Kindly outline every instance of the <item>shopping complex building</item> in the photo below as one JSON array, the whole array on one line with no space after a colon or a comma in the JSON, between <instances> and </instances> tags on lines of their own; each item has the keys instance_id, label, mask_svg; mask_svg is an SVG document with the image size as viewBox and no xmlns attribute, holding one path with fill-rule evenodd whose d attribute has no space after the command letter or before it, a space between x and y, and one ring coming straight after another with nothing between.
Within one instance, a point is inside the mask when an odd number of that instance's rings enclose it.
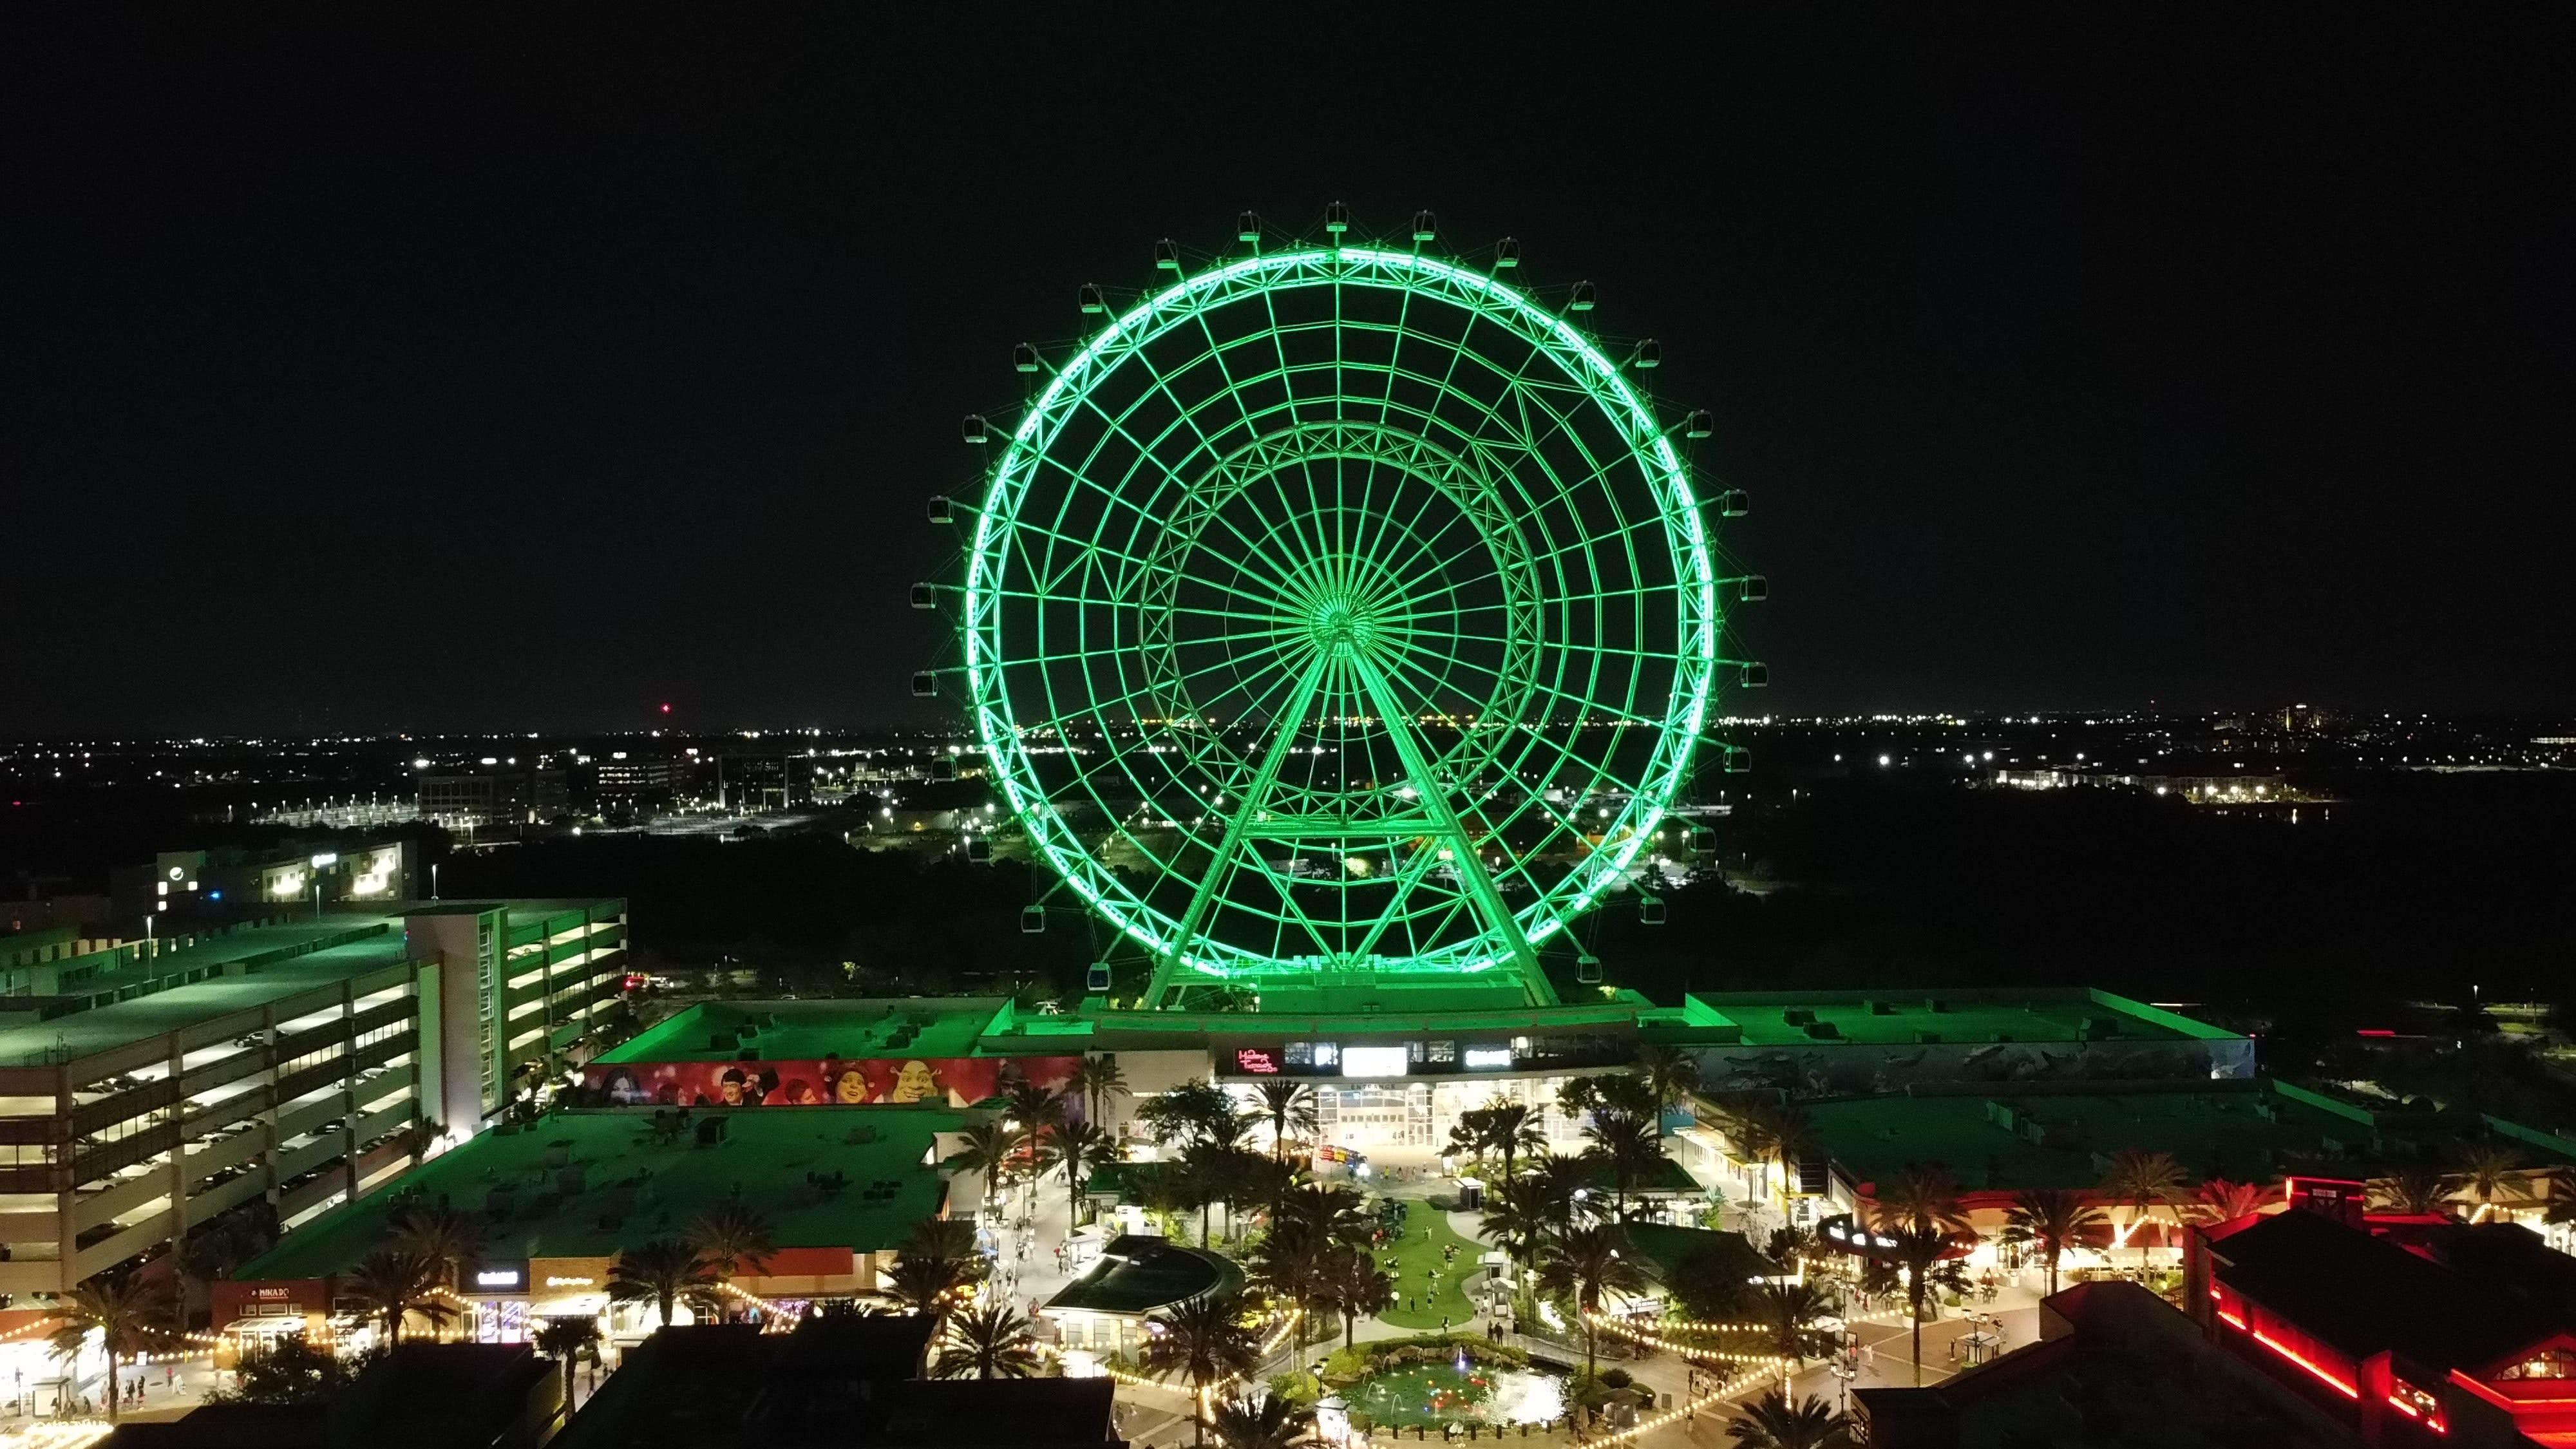
<instances>
[{"instance_id":1,"label":"shopping complex building","mask_svg":"<svg viewBox=\"0 0 2576 1449\"><path fill-rule=\"evenodd\" d=\"M0 1005L0 1295L49 1295L169 1245L229 1211L253 1211L291 1228L382 1183L433 1147L432 1123L450 1140L472 1135L506 1105L526 1065L576 1050L625 980L625 905L616 900L392 903L208 927L10 967Z\"/></svg>"}]
</instances>

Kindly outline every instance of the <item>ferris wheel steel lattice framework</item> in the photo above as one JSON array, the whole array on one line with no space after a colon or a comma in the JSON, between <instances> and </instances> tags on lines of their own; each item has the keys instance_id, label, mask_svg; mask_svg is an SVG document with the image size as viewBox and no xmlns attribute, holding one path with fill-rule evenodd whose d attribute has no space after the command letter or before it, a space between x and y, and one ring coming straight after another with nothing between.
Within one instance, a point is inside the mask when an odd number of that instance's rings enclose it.
<instances>
[{"instance_id":1,"label":"ferris wheel steel lattice framework","mask_svg":"<svg viewBox=\"0 0 2576 1449\"><path fill-rule=\"evenodd\" d=\"M1710 509L1675 439L1706 435L1706 414L1661 420L1631 375L1660 359L1649 341L1615 361L1594 338L1494 272L1395 246L1341 243L1222 260L1114 314L1096 287L1083 296L1107 324L1056 364L1024 344L1018 365L1043 383L998 446L968 543L960 625L966 695L995 786L1044 865L1155 963L1149 1005L1181 1005L1196 986L1513 980L1529 1002L1553 1002L1537 950L1633 875L1684 789L1722 678L1760 683L1761 667L1722 658L1723 592L1761 598L1761 580L1725 569L1707 515L1740 513L1739 492Z\"/></svg>"}]
</instances>

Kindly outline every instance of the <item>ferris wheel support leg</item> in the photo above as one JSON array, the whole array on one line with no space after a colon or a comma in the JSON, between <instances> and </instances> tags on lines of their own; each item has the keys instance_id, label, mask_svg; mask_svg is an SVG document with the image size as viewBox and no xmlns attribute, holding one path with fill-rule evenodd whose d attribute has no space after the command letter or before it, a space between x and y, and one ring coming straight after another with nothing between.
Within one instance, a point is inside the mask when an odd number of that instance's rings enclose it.
<instances>
[{"instance_id":1,"label":"ferris wheel support leg","mask_svg":"<svg viewBox=\"0 0 2576 1449\"><path fill-rule=\"evenodd\" d=\"M1260 814L1327 671L1329 658L1321 655L1308 664L1278 721L1276 734L1267 747L1250 786L1244 790L1215 852L1169 945L1159 960L1145 999L1146 1010L1162 1009L1179 988L1185 954L1200 930L1251 827Z\"/></svg>"},{"instance_id":2,"label":"ferris wheel support leg","mask_svg":"<svg viewBox=\"0 0 2576 1449\"><path fill-rule=\"evenodd\" d=\"M1506 945L1532 1004L1552 1005L1557 1003L1535 953L1490 875L1485 871L1480 854L1454 810L1410 726L1411 716L1402 709L1373 662L1355 653L1348 661L1357 674L1426 810L1450 843L1458 876L1487 918L1498 939Z\"/></svg>"}]
</instances>

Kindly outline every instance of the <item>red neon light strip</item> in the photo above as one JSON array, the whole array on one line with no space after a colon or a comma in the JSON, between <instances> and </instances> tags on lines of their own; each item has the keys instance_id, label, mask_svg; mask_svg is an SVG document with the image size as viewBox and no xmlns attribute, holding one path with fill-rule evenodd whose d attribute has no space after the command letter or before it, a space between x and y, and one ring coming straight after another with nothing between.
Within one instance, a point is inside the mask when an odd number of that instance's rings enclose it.
<instances>
[{"instance_id":1,"label":"red neon light strip","mask_svg":"<svg viewBox=\"0 0 2576 1449\"><path fill-rule=\"evenodd\" d=\"M2251 1336L2258 1342L2330 1385L2349 1398L2359 1399L2358 1386L2338 1378L2328 1370L2261 1332L2255 1330Z\"/></svg>"},{"instance_id":2,"label":"red neon light strip","mask_svg":"<svg viewBox=\"0 0 2576 1449\"><path fill-rule=\"evenodd\" d=\"M2411 1418L2421 1419L2427 1428L2436 1434L2447 1435L2447 1425L2439 1418L2423 1419L2422 1411L2412 1404L2392 1394L2386 1397L2386 1402L2392 1407Z\"/></svg>"},{"instance_id":3,"label":"red neon light strip","mask_svg":"<svg viewBox=\"0 0 2576 1449\"><path fill-rule=\"evenodd\" d=\"M2249 1325L2244 1318L2220 1309L2217 1317L2239 1329L2246 1329Z\"/></svg>"}]
</instances>

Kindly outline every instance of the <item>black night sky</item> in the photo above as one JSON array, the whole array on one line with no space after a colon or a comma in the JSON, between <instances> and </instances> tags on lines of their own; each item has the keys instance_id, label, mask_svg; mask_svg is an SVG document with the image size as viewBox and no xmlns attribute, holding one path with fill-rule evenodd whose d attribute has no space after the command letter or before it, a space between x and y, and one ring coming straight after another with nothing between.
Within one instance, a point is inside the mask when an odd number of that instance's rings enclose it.
<instances>
[{"instance_id":1,"label":"black night sky","mask_svg":"<svg viewBox=\"0 0 2576 1449\"><path fill-rule=\"evenodd\" d=\"M1006 8L937 34L840 6L809 27L718 5L690 10L378 7L13 8L0 35L6 424L0 430L8 660L0 733L632 727L666 699L694 726L920 719L903 681L936 647L905 587L943 562L920 500L970 476L956 417L1016 400L1011 344L1074 335L1078 283L1147 284L1155 238L1218 248L1240 208L1304 230L1337 198L1388 230L1425 205L1463 246L1517 235L1533 282L1596 281L1601 330L1663 340L1662 395L1717 412L1717 467L1756 504L1731 541L1774 585L1751 629L1781 712L2251 706L2305 699L2349 709L2532 710L2576 708L2570 425L2576 306L2569 27L2537 29L2539 9L2422 12L2433 28L2359 34L2310 28L2396 12L2204 12L2079 31L2029 13L1961 32L1933 13L1699 28L1587 8L1482 7L1438 23L1352 7L1194 45L1192 11L1087 9L1033 32Z\"/></svg>"}]
</instances>

